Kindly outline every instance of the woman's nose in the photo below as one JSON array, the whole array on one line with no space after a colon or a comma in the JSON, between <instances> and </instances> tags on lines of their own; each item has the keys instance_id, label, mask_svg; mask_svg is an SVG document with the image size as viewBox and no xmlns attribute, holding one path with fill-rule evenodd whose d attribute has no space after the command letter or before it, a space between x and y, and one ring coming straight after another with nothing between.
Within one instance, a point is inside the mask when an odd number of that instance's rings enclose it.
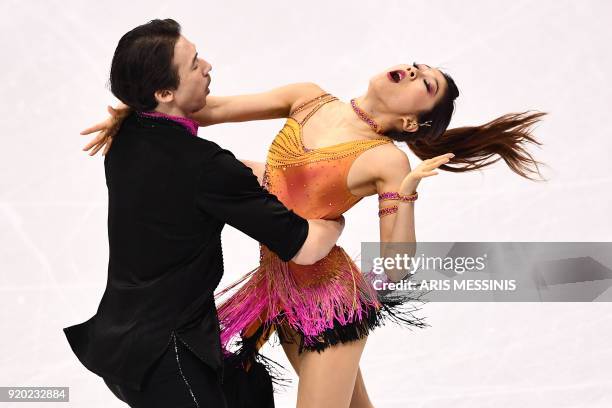
<instances>
[{"instance_id":1,"label":"woman's nose","mask_svg":"<svg viewBox=\"0 0 612 408\"><path fill-rule=\"evenodd\" d=\"M408 74L408 78L411 79L416 79L417 77L417 73L414 67L408 67L407 70Z\"/></svg>"}]
</instances>

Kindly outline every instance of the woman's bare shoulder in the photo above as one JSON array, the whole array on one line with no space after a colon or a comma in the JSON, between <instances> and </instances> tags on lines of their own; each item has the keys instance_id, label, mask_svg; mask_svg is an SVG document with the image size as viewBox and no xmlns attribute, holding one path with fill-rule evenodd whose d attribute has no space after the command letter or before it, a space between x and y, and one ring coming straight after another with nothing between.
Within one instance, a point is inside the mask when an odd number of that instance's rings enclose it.
<instances>
[{"instance_id":1,"label":"woman's bare shoulder","mask_svg":"<svg viewBox=\"0 0 612 408\"><path fill-rule=\"evenodd\" d=\"M304 82L302 83L295 84L298 96L295 100L291 110L292 112L298 107L309 102L322 95L328 92L315 83L309 82Z\"/></svg>"},{"instance_id":2,"label":"woman's bare shoulder","mask_svg":"<svg viewBox=\"0 0 612 408\"><path fill-rule=\"evenodd\" d=\"M406 152L393 143L387 143L365 152L366 155L365 160L370 168L374 178L379 179L388 180L405 177L411 170L410 160Z\"/></svg>"}]
</instances>

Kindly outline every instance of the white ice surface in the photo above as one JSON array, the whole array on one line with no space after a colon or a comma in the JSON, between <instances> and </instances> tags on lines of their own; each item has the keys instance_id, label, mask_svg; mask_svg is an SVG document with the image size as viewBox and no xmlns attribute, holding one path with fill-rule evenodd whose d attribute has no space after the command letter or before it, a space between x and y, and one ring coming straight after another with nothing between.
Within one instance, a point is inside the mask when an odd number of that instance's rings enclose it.
<instances>
[{"instance_id":1,"label":"white ice surface","mask_svg":"<svg viewBox=\"0 0 612 408\"><path fill-rule=\"evenodd\" d=\"M1 87L0 120L0 386L37 385L70 386L70 403L39 406L122 407L99 378L83 368L70 350L61 328L86 320L94 314L105 285L107 261L106 196L102 157L92 158L79 151L89 138L77 134L81 129L105 117L104 105L116 102L105 86L113 50L122 33L152 18L175 17L183 26L185 35L198 45L199 53L213 64L211 92L218 95L258 92L291 82L313 81L345 101L364 92L369 78L389 66L416 61L444 68L456 80L461 92L451 127L485 123L505 113L533 109L551 112L534 131L545 146L532 150L536 158L547 163L548 183L533 183L516 176L502 162L481 172L466 174L442 173L421 183L416 212L419 241L610 241L612 123L610 106L612 61L610 52L612 3L605 1L526 1L504 2L472 1L314 1L301 2L211 1L1 1L0 8ZM607 303L431 303L423 311L432 327L414 332L385 326L370 337L361 364L368 389L376 408L612 407L612 307ZM232 150L239 158L262 159L282 120L201 128L200 135ZM349 212L341 243L354 256L361 242L378 239L376 199L365 199ZM257 244L228 226L223 235L226 271L222 287L257 265ZM294 407L296 386L278 396L278 407ZM279 347L263 349L271 357L288 364ZM0 404L19 407L37 404ZM414 167L419 159L409 154Z\"/></svg>"}]
</instances>

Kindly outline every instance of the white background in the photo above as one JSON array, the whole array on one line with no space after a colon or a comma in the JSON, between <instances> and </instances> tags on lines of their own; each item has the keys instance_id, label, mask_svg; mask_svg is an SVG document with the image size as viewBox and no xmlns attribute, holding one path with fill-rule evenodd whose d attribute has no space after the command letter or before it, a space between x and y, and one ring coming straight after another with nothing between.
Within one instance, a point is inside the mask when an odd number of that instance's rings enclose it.
<instances>
[{"instance_id":1,"label":"white background","mask_svg":"<svg viewBox=\"0 0 612 408\"><path fill-rule=\"evenodd\" d=\"M291 82L313 81L345 101L364 92L370 77L395 64L417 61L444 68L458 83L461 95L450 127L483 124L505 113L534 109L550 113L534 132L545 145L530 151L545 164L546 183L530 182L515 175L502 162L480 172L457 174L443 172L422 182L415 212L418 241L610 241L611 167L610 52L612 3L605 1L384 1L310 1L306 2L206 1L180 2L158 1L1 1L1 23L0 180L0 386L69 386L71 403L60 406L85 407L122 407L99 378L85 369L72 354L61 328L84 321L94 314L105 286L107 261L106 196L102 156L90 157L79 150L90 139L77 133L106 116L105 105L116 102L105 86L114 47L124 32L151 19L171 17L182 23L184 34L198 46L198 53L213 64L211 94L224 95L262 91ZM612 309L608 303L430 303L423 311L432 327L416 331L387 327L373 332L360 363L368 389L376 408L423 407L612 407L611 349ZM201 128L200 135L232 150L240 158L262 160L282 120ZM376 199L365 199L347 214L347 226L340 242L352 256L358 254L360 242L378 240ZM228 226L223 235L226 271L223 286L257 265L257 244ZM278 396L278 407L294 407L296 386ZM264 353L287 364L280 347L265 347ZM410 154L413 168L419 160Z\"/></svg>"}]
</instances>

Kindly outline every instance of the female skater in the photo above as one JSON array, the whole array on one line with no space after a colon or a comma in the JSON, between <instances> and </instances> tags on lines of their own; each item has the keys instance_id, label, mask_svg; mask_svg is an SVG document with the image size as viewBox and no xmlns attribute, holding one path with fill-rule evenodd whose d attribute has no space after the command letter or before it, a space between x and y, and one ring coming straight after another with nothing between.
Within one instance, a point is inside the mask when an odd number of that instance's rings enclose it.
<instances>
[{"instance_id":1,"label":"female skater","mask_svg":"<svg viewBox=\"0 0 612 408\"><path fill-rule=\"evenodd\" d=\"M372 78L365 95L345 103L311 83L294 84L260 94L228 97L208 97L207 106L192 116L202 127L219 123L276 118L288 118L271 144L265 165L247 161L266 188L280 199L286 206L305 218L337 218L364 197L377 194L379 199L380 242L416 242L414 226L414 202L418 197L416 190L421 179L437 174L438 168L454 172L475 170L503 159L514 172L531 180L530 173L539 172L538 164L523 146L527 143L541 144L530 135L530 128L544 113L520 113L504 115L484 125L447 130L459 92L452 78L437 69L417 63L396 66ZM299 377L297 408L345 407L358 408L372 407L358 365L369 331L390 317L413 327L426 326L421 319L400 311L395 301L380 296L342 248L337 246L322 260L312 265L299 265L281 260L264 246L260 244L260 265L235 284L222 291L219 297L238 287L218 308L223 346L227 348L231 341L239 337L239 349L233 353L227 352L228 363L248 369L266 340L276 331L287 356ZM104 147L106 152L121 115L83 132L103 131L84 148L95 153ZM413 171L406 155L394 143L403 141L423 161ZM393 282L403 278L391 272L387 278Z\"/></svg>"}]
</instances>

